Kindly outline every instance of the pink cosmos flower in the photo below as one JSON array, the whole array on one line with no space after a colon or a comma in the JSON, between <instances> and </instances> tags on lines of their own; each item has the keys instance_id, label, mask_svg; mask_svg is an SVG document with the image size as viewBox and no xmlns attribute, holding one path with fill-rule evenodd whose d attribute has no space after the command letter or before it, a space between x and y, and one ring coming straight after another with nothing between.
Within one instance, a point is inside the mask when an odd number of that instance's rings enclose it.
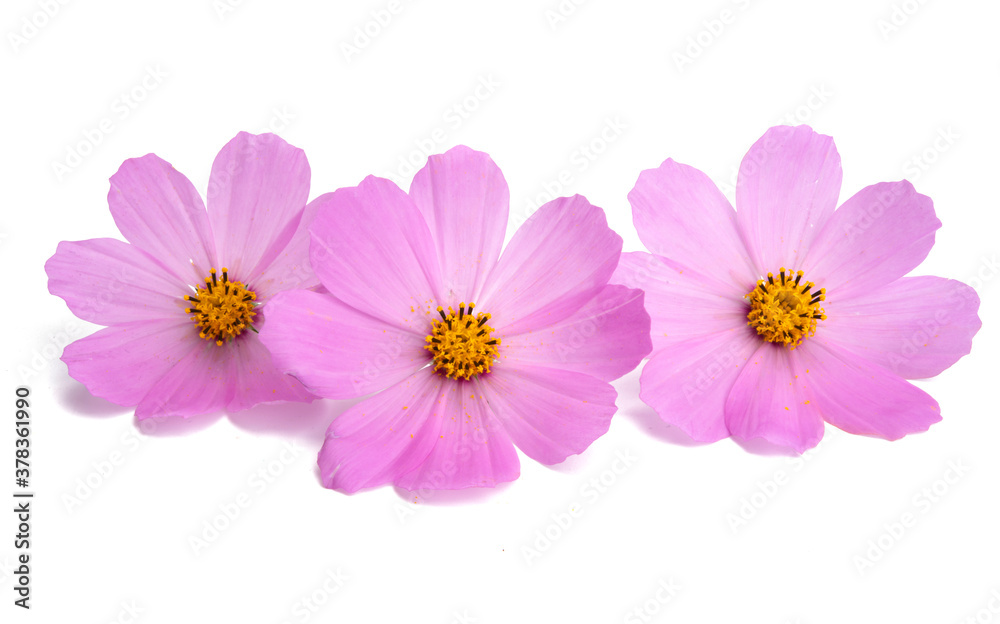
<instances>
[{"instance_id":1,"label":"pink cosmos flower","mask_svg":"<svg viewBox=\"0 0 1000 624\"><path fill-rule=\"evenodd\" d=\"M620 258L621 238L608 228L603 211L579 196L557 199L543 206L522 225L500 256L508 219L509 197L506 180L488 155L459 146L442 155L432 156L413 181L408 195L388 180L369 176L360 185L323 196L326 206L312 222L311 263L329 294L305 291L280 292L269 305L269 321L260 334L278 364L320 396L343 399L379 392L348 409L332 423L319 456L322 484L349 492L390 482L409 490L490 486L515 479L520 471L515 445L536 461L551 465L582 451L608 429L617 394L609 383L635 367L650 350L649 323L641 291L607 284Z\"/></svg>"},{"instance_id":2,"label":"pink cosmos flower","mask_svg":"<svg viewBox=\"0 0 1000 624\"><path fill-rule=\"evenodd\" d=\"M736 191L736 211L704 173L668 159L657 169L643 171L629 197L639 237L652 253L625 253L613 282L645 288L655 351L642 372L640 397L668 423L679 427L695 440L710 442L732 435L743 439L758 438L801 452L816 445L823 435L824 420L848 432L893 439L924 430L941 418L938 404L928 394L904 380L935 376L968 352L981 323L977 315L979 300L974 290L959 282L936 277L904 277L929 254L939 223L929 198L917 193L908 181L881 183L864 188L836 209L841 183L840 159L831 138L803 126L772 128L752 146L741 164Z\"/></svg>"},{"instance_id":3,"label":"pink cosmos flower","mask_svg":"<svg viewBox=\"0 0 1000 624\"><path fill-rule=\"evenodd\" d=\"M223 147L212 165L207 208L189 180L154 154L127 160L110 180L109 206L116 224L129 243L107 238L61 243L46 264L50 292L62 298L79 318L108 327L67 346L62 356L71 376L85 385L91 393L123 406L136 405L137 418L176 415L185 417L222 410L237 411L265 402L314 400L298 381L276 369L255 331L265 324L269 299L282 289L315 287L319 284L308 263L308 224L318 205L306 205L311 173L304 153L274 135L241 133Z\"/></svg>"}]
</instances>

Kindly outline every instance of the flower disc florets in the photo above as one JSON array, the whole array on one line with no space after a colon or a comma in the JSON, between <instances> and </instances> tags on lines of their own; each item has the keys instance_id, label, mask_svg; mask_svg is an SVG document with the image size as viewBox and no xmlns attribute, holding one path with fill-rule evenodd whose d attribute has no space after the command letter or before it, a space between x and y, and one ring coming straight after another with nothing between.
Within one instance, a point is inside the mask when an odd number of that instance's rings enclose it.
<instances>
[{"instance_id":1,"label":"flower disc florets","mask_svg":"<svg viewBox=\"0 0 1000 624\"><path fill-rule=\"evenodd\" d=\"M448 378L468 380L475 376L490 372L490 368L497 357L500 339L492 337L493 328L487 324L491 314L477 313L473 316L474 302L467 306L462 302L457 313L449 306L447 315L441 305L436 308L442 320L432 320L432 332L427 336L425 349L430 350L434 357L434 371Z\"/></svg>"},{"instance_id":2,"label":"flower disc florets","mask_svg":"<svg viewBox=\"0 0 1000 624\"><path fill-rule=\"evenodd\" d=\"M197 288L196 296L185 295L184 299L197 305L185 310L198 325L201 330L199 336L205 340L214 341L219 346L239 335L252 324L255 314L256 293L248 288L241 281L231 282L228 277L228 269L223 267L221 282L217 277L216 268L210 269L210 276L205 279L205 286Z\"/></svg>"},{"instance_id":3,"label":"flower disc florets","mask_svg":"<svg viewBox=\"0 0 1000 624\"><path fill-rule=\"evenodd\" d=\"M814 334L817 326L817 321L827 318L819 303L825 300L825 288L813 291L815 284L811 282L802 282L803 271L798 271L793 275L789 270L786 278L786 268L781 268L778 279L769 272L766 280L759 280L753 290L744 296L751 304L750 310L747 316L748 322L765 341L787 344L791 350L800 345L803 338Z\"/></svg>"}]
</instances>

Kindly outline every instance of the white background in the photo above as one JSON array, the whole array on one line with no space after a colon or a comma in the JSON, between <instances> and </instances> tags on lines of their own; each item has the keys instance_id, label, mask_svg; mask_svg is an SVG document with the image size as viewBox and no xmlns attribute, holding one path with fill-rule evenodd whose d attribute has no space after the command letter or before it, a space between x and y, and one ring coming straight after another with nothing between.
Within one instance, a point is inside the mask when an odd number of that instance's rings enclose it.
<instances>
[{"instance_id":1,"label":"white background","mask_svg":"<svg viewBox=\"0 0 1000 624\"><path fill-rule=\"evenodd\" d=\"M996 401L998 277L998 55L996 3L900 0L653 2L562 2L565 19L555 23L559 2L400 2L384 27L389 2L55 2L11 0L0 18L4 128L0 260L5 270L1 451L2 496L12 493L14 387L31 387L33 423L32 611L13 608L14 514L0 514L0 594L4 621L65 622L140 622L681 622L923 622L1000 621L1000 575L997 527L1000 424ZM730 192L736 167L748 147L772 124L808 123L836 140L844 165L843 199L870 183L907 178L933 199L942 226L932 253L916 272L960 279L978 288L984 324L970 354L936 379L918 383L940 401L944 420L929 431L894 443L846 435L828 426L825 441L804 459L750 452L732 441L696 446L637 401L638 371L617 382L620 410L609 431L586 452L552 469L523 458L521 479L497 490L415 497L388 486L349 497L320 487L314 462L325 428L346 405L327 401L162 423L144 434L128 410L91 397L58 359L62 343L94 332L47 291L43 264L60 241L119 236L106 206L107 181L124 159L154 152L188 175L203 194L214 155L237 131L273 129L306 152L312 167L312 197L377 173L410 184L405 159L463 143L491 154L511 185L511 232L547 191L582 194L603 208L628 249L640 249L626 198L640 171L671 157L703 169ZM913 526L892 529L909 512ZM209 523L228 526L212 539Z\"/></svg>"}]
</instances>

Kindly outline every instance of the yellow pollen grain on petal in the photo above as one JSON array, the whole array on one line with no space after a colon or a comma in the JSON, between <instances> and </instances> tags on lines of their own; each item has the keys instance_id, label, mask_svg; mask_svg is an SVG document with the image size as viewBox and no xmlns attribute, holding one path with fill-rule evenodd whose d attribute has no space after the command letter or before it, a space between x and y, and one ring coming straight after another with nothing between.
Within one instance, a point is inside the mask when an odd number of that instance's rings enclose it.
<instances>
[{"instance_id":1,"label":"yellow pollen grain on petal","mask_svg":"<svg viewBox=\"0 0 1000 624\"><path fill-rule=\"evenodd\" d=\"M759 280L753 289L743 297L749 301L748 322L763 340L787 345L791 349L798 347L804 338L815 335L818 321L826 319L825 311L819 306L826 298L826 288L817 288L813 282L803 280L804 273L800 270L793 272L782 267L777 276L769 272L766 279Z\"/></svg>"},{"instance_id":2,"label":"yellow pollen grain on petal","mask_svg":"<svg viewBox=\"0 0 1000 624\"><path fill-rule=\"evenodd\" d=\"M446 313L443 306L437 306L437 312L441 319L431 319L431 331L425 339L426 343L425 348L432 353L434 363L433 370L447 378L468 380L481 374L489 373L498 356L501 339L493 337L494 328L487 324L491 317L488 313L474 312L475 304L461 302L457 313L450 305Z\"/></svg>"},{"instance_id":3,"label":"yellow pollen grain on petal","mask_svg":"<svg viewBox=\"0 0 1000 624\"><path fill-rule=\"evenodd\" d=\"M256 293L240 281L230 281L227 268L223 267L220 276L215 268L210 269L210 275L205 278L205 284L196 288L195 295L185 295L184 300L192 304L184 310L199 327L199 337L220 347L235 338L252 325L256 312Z\"/></svg>"}]
</instances>

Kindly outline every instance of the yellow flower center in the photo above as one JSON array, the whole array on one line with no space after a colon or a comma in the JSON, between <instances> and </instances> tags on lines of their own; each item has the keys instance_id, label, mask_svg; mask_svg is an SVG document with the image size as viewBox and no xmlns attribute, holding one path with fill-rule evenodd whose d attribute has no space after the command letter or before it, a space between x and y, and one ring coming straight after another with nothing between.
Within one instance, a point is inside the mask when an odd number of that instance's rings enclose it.
<instances>
[{"instance_id":1,"label":"yellow flower center","mask_svg":"<svg viewBox=\"0 0 1000 624\"><path fill-rule=\"evenodd\" d=\"M217 277L216 269L212 268L204 286L198 288L195 296L185 295L184 300L192 302L196 305L185 310L201 330L199 336L207 341L213 341L219 346L241 334L246 328L250 327L256 313L255 306L256 294L239 281L231 282L228 277L228 269L223 267L221 281Z\"/></svg>"},{"instance_id":2,"label":"yellow flower center","mask_svg":"<svg viewBox=\"0 0 1000 624\"><path fill-rule=\"evenodd\" d=\"M798 270L794 275L782 267L778 278L769 272L766 280L760 280L752 291L743 296L751 302L747 321L765 341L787 344L791 350L800 345L804 337L814 335L818 321L827 318L819 303L825 300L825 287L814 291L815 285L811 282L802 282L803 272Z\"/></svg>"},{"instance_id":3,"label":"yellow flower center","mask_svg":"<svg viewBox=\"0 0 1000 624\"><path fill-rule=\"evenodd\" d=\"M478 313L473 316L474 303L469 303L467 310L465 303L461 303L457 315L449 305L447 315L440 305L437 310L443 320L432 320L432 331L426 338L427 345L424 347L434 355L434 371L448 378L468 380L477 375L490 372L490 368L497 357L500 339L492 337L493 328L486 323L491 318L490 314Z\"/></svg>"}]
</instances>

